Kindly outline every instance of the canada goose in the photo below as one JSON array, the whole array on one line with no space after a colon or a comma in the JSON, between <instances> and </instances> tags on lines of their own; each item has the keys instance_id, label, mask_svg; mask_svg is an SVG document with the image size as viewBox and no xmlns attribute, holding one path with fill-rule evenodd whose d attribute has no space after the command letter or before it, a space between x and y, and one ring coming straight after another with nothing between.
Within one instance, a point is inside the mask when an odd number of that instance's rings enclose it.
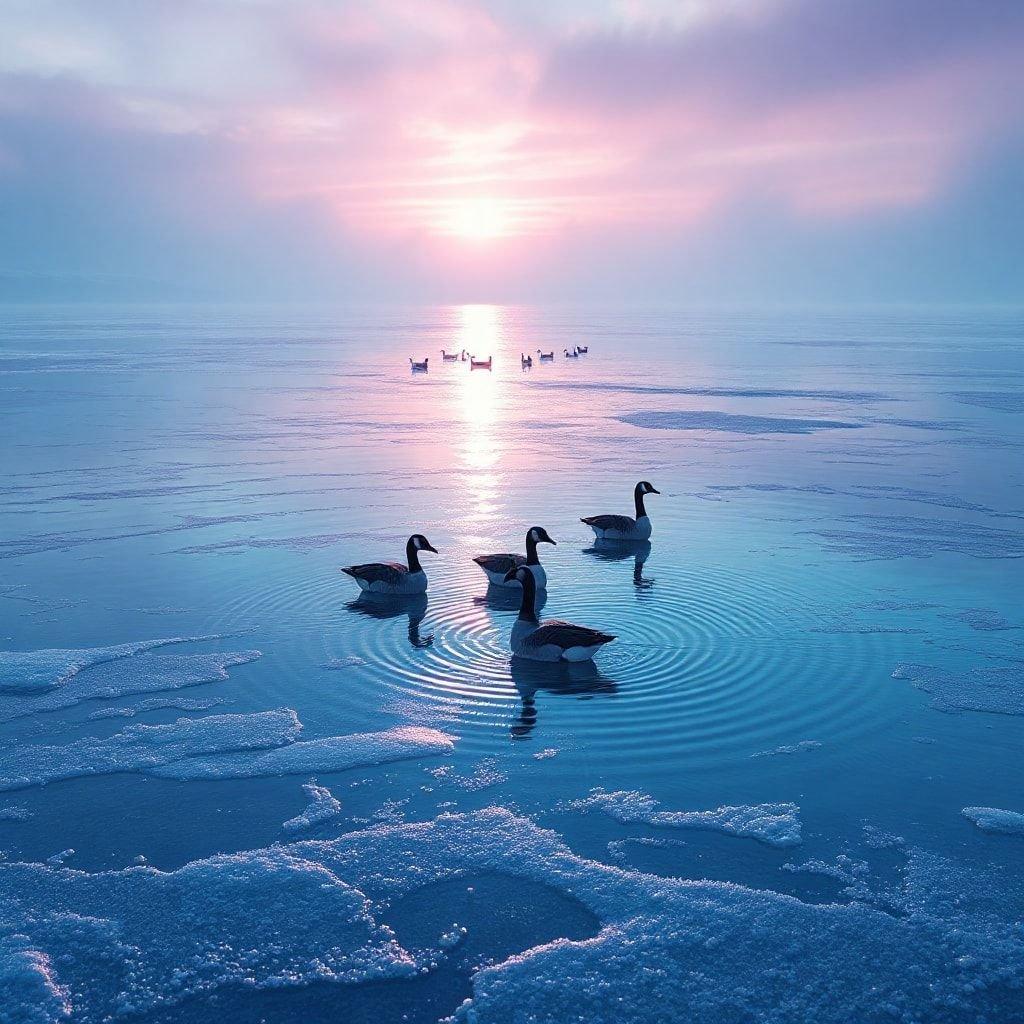
<instances>
[{"instance_id":1,"label":"canada goose","mask_svg":"<svg viewBox=\"0 0 1024 1024\"><path fill-rule=\"evenodd\" d=\"M460 352L450 353L442 349L441 351L443 362L455 362L460 360Z\"/></svg>"},{"instance_id":2,"label":"canada goose","mask_svg":"<svg viewBox=\"0 0 1024 1024\"><path fill-rule=\"evenodd\" d=\"M413 372L424 372L428 371L429 358L425 358L421 361L415 361L410 357L409 361Z\"/></svg>"},{"instance_id":3,"label":"canada goose","mask_svg":"<svg viewBox=\"0 0 1024 1024\"><path fill-rule=\"evenodd\" d=\"M531 368L533 364L532 356L528 356L522 353L521 354L521 365L523 369Z\"/></svg>"},{"instance_id":4,"label":"canada goose","mask_svg":"<svg viewBox=\"0 0 1024 1024\"><path fill-rule=\"evenodd\" d=\"M580 518L582 522L591 527L598 539L633 541L648 540L652 533L652 525L644 505L645 494L660 494L649 482L643 481L636 483L634 495L636 518L620 515L600 515Z\"/></svg>"},{"instance_id":5,"label":"canada goose","mask_svg":"<svg viewBox=\"0 0 1024 1024\"><path fill-rule=\"evenodd\" d=\"M589 350L589 346L577 346L577 352L580 354L587 354Z\"/></svg>"},{"instance_id":6,"label":"canada goose","mask_svg":"<svg viewBox=\"0 0 1024 1024\"><path fill-rule=\"evenodd\" d=\"M484 369L491 370L493 357L489 356L486 360L476 359L472 356L470 356L470 363L471 369Z\"/></svg>"},{"instance_id":7,"label":"canada goose","mask_svg":"<svg viewBox=\"0 0 1024 1024\"><path fill-rule=\"evenodd\" d=\"M553 361L555 356L554 350L549 352L545 353L538 349L537 354L539 355L540 361Z\"/></svg>"},{"instance_id":8,"label":"canada goose","mask_svg":"<svg viewBox=\"0 0 1024 1024\"><path fill-rule=\"evenodd\" d=\"M554 662L560 661L577 662L591 660L601 646L615 639L613 635L559 620L547 620L542 623L538 622L535 605L536 585L533 574L524 564L506 573L506 583L516 579L521 584L523 592L519 615L511 631L510 646L513 655L537 661Z\"/></svg>"},{"instance_id":9,"label":"canada goose","mask_svg":"<svg viewBox=\"0 0 1024 1024\"><path fill-rule=\"evenodd\" d=\"M427 577L420 564L418 556L420 551L438 552L422 534L414 534L409 539L406 546L407 566L397 562L371 563L342 567L341 571L355 579L361 590L372 593L396 595L421 594L427 590Z\"/></svg>"},{"instance_id":10,"label":"canada goose","mask_svg":"<svg viewBox=\"0 0 1024 1024\"><path fill-rule=\"evenodd\" d=\"M479 555L473 558L474 562L480 566L491 584L501 587L520 589L518 580L506 580L507 573L520 566L525 566L531 571L537 588L545 588L547 580L546 573L538 558L537 545L543 543L556 544L544 528L535 526L529 529L526 535L526 555L506 553Z\"/></svg>"},{"instance_id":11,"label":"canada goose","mask_svg":"<svg viewBox=\"0 0 1024 1024\"><path fill-rule=\"evenodd\" d=\"M576 348L571 352L567 349L564 350L564 358L578 358L579 352Z\"/></svg>"}]
</instances>

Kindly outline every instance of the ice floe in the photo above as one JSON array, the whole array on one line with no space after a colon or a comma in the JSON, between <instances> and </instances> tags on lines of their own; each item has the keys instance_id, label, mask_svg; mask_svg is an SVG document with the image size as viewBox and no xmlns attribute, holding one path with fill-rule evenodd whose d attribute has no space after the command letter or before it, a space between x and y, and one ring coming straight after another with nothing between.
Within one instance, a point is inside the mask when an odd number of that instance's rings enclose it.
<instances>
[{"instance_id":1,"label":"ice floe","mask_svg":"<svg viewBox=\"0 0 1024 1024\"><path fill-rule=\"evenodd\" d=\"M916 688L930 694L930 707L947 712L965 710L1012 715L1024 715L1024 666L1018 665L976 668L956 671L920 664L900 663L892 672L893 679L909 680Z\"/></svg>"},{"instance_id":2,"label":"ice floe","mask_svg":"<svg viewBox=\"0 0 1024 1024\"><path fill-rule=\"evenodd\" d=\"M212 637L196 638L173 638L86 649L50 649L30 651L0 651L0 692L29 694L54 688L66 683L81 670L90 666L111 662L162 646L204 639L216 639Z\"/></svg>"},{"instance_id":3,"label":"ice floe","mask_svg":"<svg viewBox=\"0 0 1024 1024\"><path fill-rule=\"evenodd\" d=\"M62 746L14 745L0 751L0 790L11 790L68 778L128 771L147 771L183 758L196 758L224 751L241 752L253 756L258 751L294 742L302 727L294 711L286 708L246 715L216 715L195 719L182 718L171 724L159 725L133 724L107 738L84 738Z\"/></svg>"},{"instance_id":4,"label":"ice floe","mask_svg":"<svg viewBox=\"0 0 1024 1024\"><path fill-rule=\"evenodd\" d=\"M973 524L966 519L948 520L893 516L852 515L842 518L846 526L809 531L812 535L821 539L827 549L867 558L931 557L941 553L953 553L979 558L1024 558L1024 532Z\"/></svg>"},{"instance_id":5,"label":"ice floe","mask_svg":"<svg viewBox=\"0 0 1024 1024\"><path fill-rule=\"evenodd\" d=\"M834 420L760 416L736 414L715 411L693 410L689 411L643 411L614 417L620 421L636 427L651 429L714 431L748 434L784 433L791 434L807 434L826 429L858 429L864 424Z\"/></svg>"},{"instance_id":6,"label":"ice floe","mask_svg":"<svg viewBox=\"0 0 1024 1024\"><path fill-rule=\"evenodd\" d=\"M84 738L62 746L20 745L0 751L0 790L11 790L68 778L120 772L139 771L183 780L264 776L341 770L432 754L449 754L455 749L452 737L431 728L399 727L379 732L335 736L299 741L302 725L293 710L284 708L258 713L185 718L163 725L134 724L107 738Z\"/></svg>"},{"instance_id":7,"label":"ice floe","mask_svg":"<svg viewBox=\"0 0 1024 1024\"><path fill-rule=\"evenodd\" d=\"M21 664L9 664L0 679L0 721L8 721L23 716L65 708L86 700L109 699L137 693L168 691L228 679L228 668L253 661L260 657L260 651L161 655L140 654L157 645L188 642L182 639L147 645L126 645L122 648L102 648L91 651L48 651L26 652L37 657L27 659Z\"/></svg>"},{"instance_id":8,"label":"ice floe","mask_svg":"<svg viewBox=\"0 0 1024 1024\"><path fill-rule=\"evenodd\" d=\"M622 791L608 792L598 788L582 799L564 802L560 809L582 811L597 809L624 823L640 823L665 827L719 831L731 835L751 837L773 846L790 846L801 843L801 829L798 806L792 803L772 803L721 807L702 811L659 811L659 802L652 797L639 791Z\"/></svg>"},{"instance_id":9,"label":"ice floe","mask_svg":"<svg viewBox=\"0 0 1024 1024\"><path fill-rule=\"evenodd\" d=\"M779 755L790 755L809 751L820 748L823 744L819 741L813 740L803 740L794 744L782 745L771 749L759 751L749 756L755 758Z\"/></svg>"},{"instance_id":10,"label":"ice floe","mask_svg":"<svg viewBox=\"0 0 1024 1024\"><path fill-rule=\"evenodd\" d=\"M151 769L152 774L184 780L264 776L338 771L430 755L449 754L454 751L454 737L435 729L416 726L402 726L383 731L326 737L289 743L266 750L214 752L166 763Z\"/></svg>"},{"instance_id":11,"label":"ice floe","mask_svg":"<svg viewBox=\"0 0 1024 1024\"><path fill-rule=\"evenodd\" d=\"M1008 620L995 610L986 608L972 608L955 613L953 617L963 622L971 628L977 631L1005 631L1020 628Z\"/></svg>"},{"instance_id":12,"label":"ice floe","mask_svg":"<svg viewBox=\"0 0 1024 1024\"><path fill-rule=\"evenodd\" d=\"M188 995L238 983L258 987L410 976L422 967L376 919L374 899L389 901L443 879L494 873L539 882L577 899L602 922L598 936L581 941L560 940L519 953L473 974L471 998L455 1012L464 1024L518 1021L641 1024L678 1019L681 1007L691 1021L741 1020L761 1024L813 1019L817 1024L845 1024L852 1020L997 1020L990 1006L1024 981L1024 937L1016 922L1022 894L982 871L916 850L910 851L895 914L864 904L808 904L787 895L725 883L659 877L597 863L574 854L557 834L500 807L457 815L197 861L169 874L143 867L93 874L35 864L0 864L0 894L19 893L0 904L0 915L15 938L0 948L9 1006L25 1020L58 1020L63 1000L83 1024L171 1005Z\"/></svg>"},{"instance_id":13,"label":"ice floe","mask_svg":"<svg viewBox=\"0 0 1024 1024\"><path fill-rule=\"evenodd\" d=\"M315 778L302 786L308 798L309 802L303 813L283 823L283 828L287 831L293 832L303 830L338 816L341 812L341 803L336 799L328 788L317 784Z\"/></svg>"},{"instance_id":14,"label":"ice floe","mask_svg":"<svg viewBox=\"0 0 1024 1024\"><path fill-rule=\"evenodd\" d=\"M951 395L960 403L999 412L1014 413L1024 412L1024 391L993 391L955 392Z\"/></svg>"},{"instance_id":15,"label":"ice floe","mask_svg":"<svg viewBox=\"0 0 1024 1024\"><path fill-rule=\"evenodd\" d=\"M1016 812L988 807L971 806L963 808L962 814L974 823L978 828L988 832L995 832L1013 835L1024 835L1024 813Z\"/></svg>"},{"instance_id":16,"label":"ice floe","mask_svg":"<svg viewBox=\"0 0 1024 1024\"><path fill-rule=\"evenodd\" d=\"M138 714L154 710L170 709L188 711L207 710L227 702L220 698L181 698L152 698L138 702L131 706L103 708L89 714L88 719L93 720L121 717L133 717Z\"/></svg>"},{"instance_id":17,"label":"ice floe","mask_svg":"<svg viewBox=\"0 0 1024 1024\"><path fill-rule=\"evenodd\" d=\"M507 773L498 768L496 758L484 758L473 767L473 771L468 774L461 774L456 771L454 765L446 765L426 770L439 782L451 783L459 788L469 792L473 792L491 787L505 782L508 777Z\"/></svg>"},{"instance_id":18,"label":"ice floe","mask_svg":"<svg viewBox=\"0 0 1024 1024\"><path fill-rule=\"evenodd\" d=\"M4 892L18 892L19 900L0 903L0 918L15 937L17 960L5 961L0 945L0 989L10 1021L62 1020L70 1003L74 1020L89 1024L148 1011L230 983L267 988L326 980L350 983L415 974L418 965L398 944L389 928L374 921L366 898L321 864L280 847L194 862L167 874L145 866L89 875L63 868L28 864L0 866ZM49 965L45 985L39 979L39 964Z\"/></svg>"}]
</instances>

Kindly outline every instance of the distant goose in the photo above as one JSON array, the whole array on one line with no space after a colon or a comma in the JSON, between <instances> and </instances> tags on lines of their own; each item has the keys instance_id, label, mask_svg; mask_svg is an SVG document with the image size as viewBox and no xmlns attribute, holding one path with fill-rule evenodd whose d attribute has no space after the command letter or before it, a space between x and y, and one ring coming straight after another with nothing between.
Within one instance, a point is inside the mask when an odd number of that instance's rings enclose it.
<instances>
[{"instance_id":1,"label":"distant goose","mask_svg":"<svg viewBox=\"0 0 1024 1024\"><path fill-rule=\"evenodd\" d=\"M536 611L536 585L533 574L527 566L522 565L510 570L506 575L506 581L518 580L522 587L523 592L519 615L511 631L510 645L513 655L533 660L549 662L578 662L591 660L603 645L615 639L614 635L558 620L538 621Z\"/></svg>"},{"instance_id":2,"label":"distant goose","mask_svg":"<svg viewBox=\"0 0 1024 1024\"><path fill-rule=\"evenodd\" d=\"M521 364L522 368L527 368L532 367L533 363L532 356L528 356L521 352Z\"/></svg>"},{"instance_id":3,"label":"distant goose","mask_svg":"<svg viewBox=\"0 0 1024 1024\"><path fill-rule=\"evenodd\" d=\"M634 496L636 519L621 515L600 515L581 518L581 522L590 526L598 539L628 541L644 541L649 539L652 533L652 526L644 505L644 496L648 494L660 494L649 482L641 481L636 484Z\"/></svg>"},{"instance_id":4,"label":"distant goose","mask_svg":"<svg viewBox=\"0 0 1024 1024\"><path fill-rule=\"evenodd\" d=\"M479 360L470 355L470 361L471 369L484 369L491 370L492 366L492 356L490 356L485 360Z\"/></svg>"},{"instance_id":5,"label":"distant goose","mask_svg":"<svg viewBox=\"0 0 1024 1024\"><path fill-rule=\"evenodd\" d=\"M406 547L407 566L397 562L371 563L342 567L341 571L354 578L362 590L371 593L390 595L400 595L421 594L427 590L427 577L420 564L418 556L420 551L438 552L422 534L415 534L409 538Z\"/></svg>"},{"instance_id":6,"label":"distant goose","mask_svg":"<svg viewBox=\"0 0 1024 1024\"><path fill-rule=\"evenodd\" d=\"M580 354L586 354L589 350L589 346L577 346L577 352Z\"/></svg>"},{"instance_id":7,"label":"distant goose","mask_svg":"<svg viewBox=\"0 0 1024 1024\"><path fill-rule=\"evenodd\" d=\"M453 362L458 361L465 358L465 351L460 352L450 353L442 349L441 351L443 362Z\"/></svg>"},{"instance_id":8,"label":"distant goose","mask_svg":"<svg viewBox=\"0 0 1024 1024\"><path fill-rule=\"evenodd\" d=\"M410 361L412 371L417 372L424 372L428 371L429 358L425 358L421 361L415 361L410 357L409 361Z\"/></svg>"},{"instance_id":9,"label":"distant goose","mask_svg":"<svg viewBox=\"0 0 1024 1024\"><path fill-rule=\"evenodd\" d=\"M554 350L549 352L545 353L538 349L537 352L541 361L553 361L555 356Z\"/></svg>"},{"instance_id":10,"label":"distant goose","mask_svg":"<svg viewBox=\"0 0 1024 1024\"><path fill-rule=\"evenodd\" d=\"M480 566L492 585L517 590L521 587L518 580L507 580L506 575L522 565L529 569L538 588L546 587L547 578L546 573L538 558L537 545L543 543L556 544L543 527L532 527L526 534L526 555L505 553L474 556L473 561Z\"/></svg>"},{"instance_id":11,"label":"distant goose","mask_svg":"<svg viewBox=\"0 0 1024 1024\"><path fill-rule=\"evenodd\" d=\"M578 349L573 348L575 349L571 352L567 349L564 350L564 358L578 358L579 353Z\"/></svg>"}]
</instances>

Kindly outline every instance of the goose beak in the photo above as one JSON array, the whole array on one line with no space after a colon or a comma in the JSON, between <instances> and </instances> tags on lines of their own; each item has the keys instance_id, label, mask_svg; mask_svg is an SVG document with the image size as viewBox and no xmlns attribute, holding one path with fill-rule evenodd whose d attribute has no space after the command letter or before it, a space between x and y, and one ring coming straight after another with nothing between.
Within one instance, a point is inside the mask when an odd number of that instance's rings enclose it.
<instances>
[{"instance_id":1,"label":"goose beak","mask_svg":"<svg viewBox=\"0 0 1024 1024\"><path fill-rule=\"evenodd\" d=\"M544 540L548 543L554 546L557 546L557 542L551 538L549 537L545 537Z\"/></svg>"},{"instance_id":2,"label":"goose beak","mask_svg":"<svg viewBox=\"0 0 1024 1024\"><path fill-rule=\"evenodd\" d=\"M662 493L660 491L653 487L652 486L649 493L658 494Z\"/></svg>"},{"instance_id":3,"label":"goose beak","mask_svg":"<svg viewBox=\"0 0 1024 1024\"><path fill-rule=\"evenodd\" d=\"M423 549L433 553L438 554L438 550L432 545L428 541Z\"/></svg>"}]
</instances>

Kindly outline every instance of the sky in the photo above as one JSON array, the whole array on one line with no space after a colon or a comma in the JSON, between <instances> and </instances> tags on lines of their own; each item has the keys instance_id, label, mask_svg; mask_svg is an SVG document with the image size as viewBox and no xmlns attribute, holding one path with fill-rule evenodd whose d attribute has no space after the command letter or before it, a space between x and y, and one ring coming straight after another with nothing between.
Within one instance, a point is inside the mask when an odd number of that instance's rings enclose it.
<instances>
[{"instance_id":1,"label":"sky","mask_svg":"<svg viewBox=\"0 0 1024 1024\"><path fill-rule=\"evenodd\" d=\"M0 0L0 299L492 302L623 302L662 306L881 303L1016 303L1024 300L1024 7L1022 0L406 0Z\"/></svg>"}]
</instances>

